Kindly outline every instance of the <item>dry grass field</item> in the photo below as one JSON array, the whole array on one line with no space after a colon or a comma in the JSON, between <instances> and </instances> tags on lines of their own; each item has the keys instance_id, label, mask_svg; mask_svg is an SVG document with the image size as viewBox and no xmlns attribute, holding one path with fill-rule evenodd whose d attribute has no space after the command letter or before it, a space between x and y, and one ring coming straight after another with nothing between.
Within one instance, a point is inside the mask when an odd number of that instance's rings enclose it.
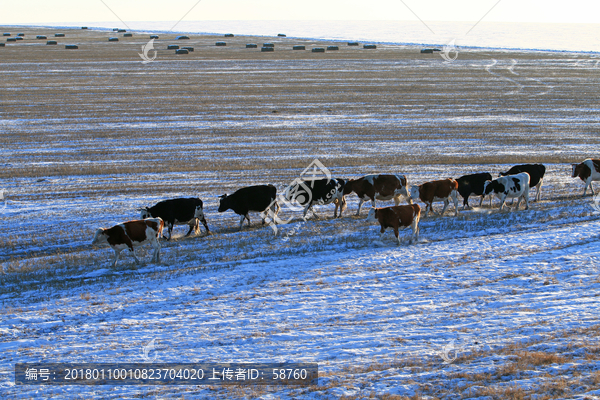
<instances>
[{"instance_id":1,"label":"dry grass field","mask_svg":"<svg viewBox=\"0 0 600 400\"><path fill-rule=\"evenodd\" d=\"M170 361L265 361L278 359L320 362L322 386L305 389L183 388L42 389L45 397L84 398L370 398L533 398L599 398L598 306L599 220L590 198L581 199L582 182L570 178L570 163L600 157L600 57L596 54L460 49L458 59L447 63L437 54L421 54L418 47L379 45L373 50L336 43L279 38L205 36L189 34L190 40L175 40L176 34L162 34L155 42L156 60L144 64L139 56L151 33L135 32L128 38L117 32L35 27L3 27L2 32L23 32L26 39L0 47L0 189L5 200L0 216L4 229L0 237L0 350L0 390L9 398L37 397L36 389L11 385L13 363L20 361L132 361L131 354L155 336L168 345ZM267 227L253 226L237 232L237 215L216 213L217 196L247 185L271 183L282 189L317 157L336 177L352 178L376 172L406 173L410 184L481 171L497 173L519 163L543 163L548 167L541 200L528 211L497 212L487 206L452 217L431 217L420 224L424 242L414 246L374 246L375 228L354 215L358 199L351 197L344 218L331 221L332 207L316 207L322 219L289 225L296 231L285 241ZM111 251L89 246L95 228L138 217L137 208L171 197L201 196L213 235L182 238L182 227L175 227L175 240L163 243L163 263L136 268L126 253L115 270L107 267ZM437 352L451 337L482 334L485 346L467 351L451 365L443 364ZM170 44L195 47L187 56L165 48ZM340 50L314 54L309 49L336 44ZM260 52L261 43L275 43L274 52ZM153 319L131 322L145 313L158 315ZM59 42L49 46L35 35ZM291 50L297 43L307 46L305 51ZM78 44L78 50L66 50L64 44ZM241 311L226 309L235 303Z\"/></svg>"}]
</instances>

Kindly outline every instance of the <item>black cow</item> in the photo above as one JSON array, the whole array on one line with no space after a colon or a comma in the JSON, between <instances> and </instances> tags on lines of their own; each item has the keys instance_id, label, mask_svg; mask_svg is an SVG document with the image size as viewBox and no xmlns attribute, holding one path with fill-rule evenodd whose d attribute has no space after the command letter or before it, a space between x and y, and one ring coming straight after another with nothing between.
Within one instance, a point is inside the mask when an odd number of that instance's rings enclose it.
<instances>
[{"instance_id":1,"label":"black cow","mask_svg":"<svg viewBox=\"0 0 600 400\"><path fill-rule=\"evenodd\" d=\"M492 179L492 175L489 173L477 173L475 174L465 175L457 179L458 185L458 190L459 194L463 197L463 209L469 209L471 208L468 203L469 196L472 195L481 196L480 204L479 207L481 207L484 197L484 186L485 182Z\"/></svg>"},{"instance_id":2,"label":"black cow","mask_svg":"<svg viewBox=\"0 0 600 400\"><path fill-rule=\"evenodd\" d=\"M248 226L250 226L250 220L248 214L250 211L263 213L262 218L263 226L265 223L265 219L267 215L266 211L271 209L275 218L279 210L279 206L276 200L276 188L272 185L257 185L242 188L230 195L225 194L221 197L218 210L220 212L224 212L230 209L241 216L240 223L240 229L241 229L245 218L248 222Z\"/></svg>"},{"instance_id":3,"label":"black cow","mask_svg":"<svg viewBox=\"0 0 600 400\"><path fill-rule=\"evenodd\" d=\"M541 197L541 187L543 183L543 176L544 178L546 167L542 164L524 164L522 165L516 165L506 172L500 174L499 176L515 175L519 173L525 172L529 174L530 180L529 187L531 188L536 187L536 192L535 201L539 201Z\"/></svg>"},{"instance_id":4,"label":"black cow","mask_svg":"<svg viewBox=\"0 0 600 400\"><path fill-rule=\"evenodd\" d=\"M312 208L315 204L325 205L335 203L334 218L336 218L338 208L340 208L340 217L342 212L346 207L346 202L343 190L345 183L345 179L332 179L325 178L321 179L301 181L291 185L287 188L284 194L285 199L289 201L295 201L305 207L303 215L304 220L309 210L311 210L314 216L318 216Z\"/></svg>"},{"instance_id":5,"label":"black cow","mask_svg":"<svg viewBox=\"0 0 600 400\"><path fill-rule=\"evenodd\" d=\"M168 229L169 237L167 240L170 240L172 236L173 225L189 225L190 228L185 236L189 236L193 228L195 234L199 233L199 221L202 222L208 234L209 229L203 213L203 203L201 199L197 198L176 198L162 201L153 206L140 209L140 215L142 219L153 217L163 219Z\"/></svg>"}]
</instances>

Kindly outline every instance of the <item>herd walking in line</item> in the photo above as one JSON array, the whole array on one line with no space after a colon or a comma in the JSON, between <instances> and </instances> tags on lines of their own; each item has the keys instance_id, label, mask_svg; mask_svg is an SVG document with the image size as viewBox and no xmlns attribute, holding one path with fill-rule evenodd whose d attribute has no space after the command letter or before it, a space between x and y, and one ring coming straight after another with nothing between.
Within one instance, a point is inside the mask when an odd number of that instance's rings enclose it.
<instances>
[{"instance_id":1,"label":"herd walking in line","mask_svg":"<svg viewBox=\"0 0 600 400\"><path fill-rule=\"evenodd\" d=\"M458 194L463 198L463 209L472 209L468 202L470 196L479 196L481 206L485 197L489 196L491 208L493 195L500 200L500 210L504 209L507 199L517 199L516 210L524 200L525 210L529 208L529 190L536 187L535 201L541 200L541 190L546 170L543 164L525 164L512 167L495 179L488 172L465 175L457 179L450 178L432 181L408 187L406 176L394 174L367 175L357 179L324 178L307 181L288 186L279 201L294 202L304 207L302 218L306 219L309 211L316 215L312 207L316 204L322 205L335 204L334 218L341 217L347 207L346 196L354 193L360 198L356 215L360 215L361 208L364 202L370 200L373 205L368 214L367 221L380 224L382 237L387 229L391 228L400 245L399 232L401 228L412 227L411 242L418 240L421 207L413 202L420 201L425 204L425 218L430 212L437 214L433 209L433 202L444 202L444 207L439 215L443 215L452 200L454 207L454 216L458 216ZM209 229L204 213L203 201L198 198L176 198L162 201L153 206L139 209L141 219L124 222L109 228L98 228L91 245L108 243L115 253L112 266L116 266L120 253L127 248L131 251L136 262L140 263L135 253L135 248L148 243L154 248L152 261L160 262L160 238L166 225L168 236L167 240L171 240L173 225L189 225L187 236L193 231L198 235L201 221L208 235ZM218 212L233 211L240 216L239 228L242 229L245 219L250 227L249 212L261 212L263 226L268 218L275 223L279 220L277 216L281 208L278 201L276 188L272 185L256 185L242 188L230 195L220 196ZM581 179L585 184L583 193L585 197L588 186L594 196L592 181L600 181L600 159L587 159L578 164L572 164L572 177ZM385 201L394 200L395 206L376 208L377 200ZM399 205L403 197L409 205Z\"/></svg>"}]
</instances>

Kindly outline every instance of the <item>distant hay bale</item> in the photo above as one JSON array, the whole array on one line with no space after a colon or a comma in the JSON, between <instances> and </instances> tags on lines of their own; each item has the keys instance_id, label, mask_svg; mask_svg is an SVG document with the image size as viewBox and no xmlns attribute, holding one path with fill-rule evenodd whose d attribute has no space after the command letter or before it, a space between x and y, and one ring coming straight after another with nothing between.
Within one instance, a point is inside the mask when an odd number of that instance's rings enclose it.
<instances>
[{"instance_id":1,"label":"distant hay bale","mask_svg":"<svg viewBox=\"0 0 600 400\"><path fill-rule=\"evenodd\" d=\"M78 45L74 45L70 44L72 45L65 45L65 49L78 49Z\"/></svg>"},{"instance_id":2,"label":"distant hay bale","mask_svg":"<svg viewBox=\"0 0 600 400\"><path fill-rule=\"evenodd\" d=\"M293 48L293 50L304 50L306 49L304 45L294 45Z\"/></svg>"},{"instance_id":3,"label":"distant hay bale","mask_svg":"<svg viewBox=\"0 0 600 400\"><path fill-rule=\"evenodd\" d=\"M334 51L339 50L339 47L337 46L328 46L327 49L329 51Z\"/></svg>"},{"instance_id":4,"label":"distant hay bale","mask_svg":"<svg viewBox=\"0 0 600 400\"><path fill-rule=\"evenodd\" d=\"M179 54L189 54L188 50L186 49L179 49L174 53Z\"/></svg>"},{"instance_id":5,"label":"distant hay bale","mask_svg":"<svg viewBox=\"0 0 600 400\"><path fill-rule=\"evenodd\" d=\"M3 32L3 36L11 36L11 33L5 32L4 34Z\"/></svg>"},{"instance_id":6,"label":"distant hay bale","mask_svg":"<svg viewBox=\"0 0 600 400\"><path fill-rule=\"evenodd\" d=\"M261 50L261 52L272 52L274 51L274 47L262 47Z\"/></svg>"},{"instance_id":7,"label":"distant hay bale","mask_svg":"<svg viewBox=\"0 0 600 400\"><path fill-rule=\"evenodd\" d=\"M16 38L10 37L8 39L7 37L7 42L16 42L17 40Z\"/></svg>"},{"instance_id":8,"label":"distant hay bale","mask_svg":"<svg viewBox=\"0 0 600 400\"><path fill-rule=\"evenodd\" d=\"M177 35L176 40L186 40L191 39L187 36L183 35L179 36L178 37Z\"/></svg>"},{"instance_id":9,"label":"distant hay bale","mask_svg":"<svg viewBox=\"0 0 600 400\"><path fill-rule=\"evenodd\" d=\"M117 32L120 33L124 33L128 31L125 29L118 29Z\"/></svg>"},{"instance_id":10,"label":"distant hay bale","mask_svg":"<svg viewBox=\"0 0 600 400\"><path fill-rule=\"evenodd\" d=\"M159 39L159 36L157 35L150 35L150 39Z\"/></svg>"},{"instance_id":11,"label":"distant hay bale","mask_svg":"<svg viewBox=\"0 0 600 400\"><path fill-rule=\"evenodd\" d=\"M22 37L26 34L22 33L18 33L17 35L18 37Z\"/></svg>"},{"instance_id":12,"label":"distant hay bale","mask_svg":"<svg viewBox=\"0 0 600 400\"><path fill-rule=\"evenodd\" d=\"M167 48L169 50L176 50L180 48L180 46L178 45L168 45Z\"/></svg>"},{"instance_id":13,"label":"distant hay bale","mask_svg":"<svg viewBox=\"0 0 600 400\"><path fill-rule=\"evenodd\" d=\"M274 47L274 44L272 43L263 43L263 47Z\"/></svg>"},{"instance_id":14,"label":"distant hay bale","mask_svg":"<svg viewBox=\"0 0 600 400\"><path fill-rule=\"evenodd\" d=\"M256 48L258 47L257 44L246 44L246 48Z\"/></svg>"},{"instance_id":15,"label":"distant hay bale","mask_svg":"<svg viewBox=\"0 0 600 400\"><path fill-rule=\"evenodd\" d=\"M65 34L63 33L55 33L54 36L57 37L65 37Z\"/></svg>"},{"instance_id":16,"label":"distant hay bale","mask_svg":"<svg viewBox=\"0 0 600 400\"><path fill-rule=\"evenodd\" d=\"M367 44L363 45L363 48L366 49L376 49L377 47L376 45L372 44Z\"/></svg>"},{"instance_id":17,"label":"distant hay bale","mask_svg":"<svg viewBox=\"0 0 600 400\"><path fill-rule=\"evenodd\" d=\"M286 37L286 34L279 33L277 36L280 37Z\"/></svg>"},{"instance_id":18,"label":"distant hay bale","mask_svg":"<svg viewBox=\"0 0 600 400\"><path fill-rule=\"evenodd\" d=\"M57 45L57 41L53 40L48 40L46 43L46 45Z\"/></svg>"},{"instance_id":19,"label":"distant hay bale","mask_svg":"<svg viewBox=\"0 0 600 400\"><path fill-rule=\"evenodd\" d=\"M1 42L0 43L0 47L5 47L5 43Z\"/></svg>"},{"instance_id":20,"label":"distant hay bale","mask_svg":"<svg viewBox=\"0 0 600 400\"><path fill-rule=\"evenodd\" d=\"M325 51L325 49L323 48L313 48L311 51L315 53L324 53Z\"/></svg>"},{"instance_id":21,"label":"distant hay bale","mask_svg":"<svg viewBox=\"0 0 600 400\"><path fill-rule=\"evenodd\" d=\"M420 53L429 54L433 53L433 49L427 48L425 49L421 49Z\"/></svg>"},{"instance_id":22,"label":"distant hay bale","mask_svg":"<svg viewBox=\"0 0 600 400\"><path fill-rule=\"evenodd\" d=\"M44 35L38 35L37 34L36 39L40 39L44 40L48 38Z\"/></svg>"},{"instance_id":23,"label":"distant hay bale","mask_svg":"<svg viewBox=\"0 0 600 400\"><path fill-rule=\"evenodd\" d=\"M109 37L108 40L110 42L118 42L119 40L119 38L117 37Z\"/></svg>"},{"instance_id":24,"label":"distant hay bale","mask_svg":"<svg viewBox=\"0 0 600 400\"><path fill-rule=\"evenodd\" d=\"M193 49L195 48L191 47L185 46L187 47L182 47L182 49L187 50L188 52L192 52L195 50Z\"/></svg>"},{"instance_id":25,"label":"distant hay bale","mask_svg":"<svg viewBox=\"0 0 600 400\"><path fill-rule=\"evenodd\" d=\"M230 33L226 34L225 33L224 37L234 37L234 34Z\"/></svg>"},{"instance_id":26,"label":"distant hay bale","mask_svg":"<svg viewBox=\"0 0 600 400\"><path fill-rule=\"evenodd\" d=\"M216 42L215 45L218 46L226 46L226 42L219 41L221 42Z\"/></svg>"},{"instance_id":27,"label":"distant hay bale","mask_svg":"<svg viewBox=\"0 0 600 400\"><path fill-rule=\"evenodd\" d=\"M120 30L118 29L120 28L114 28L111 30L116 31Z\"/></svg>"},{"instance_id":28,"label":"distant hay bale","mask_svg":"<svg viewBox=\"0 0 600 400\"><path fill-rule=\"evenodd\" d=\"M18 41L21 40L25 40L23 39L25 38L18 36L14 38Z\"/></svg>"},{"instance_id":29,"label":"distant hay bale","mask_svg":"<svg viewBox=\"0 0 600 400\"><path fill-rule=\"evenodd\" d=\"M89 28L86 26L81 27L82 30L86 30Z\"/></svg>"},{"instance_id":30,"label":"distant hay bale","mask_svg":"<svg viewBox=\"0 0 600 400\"><path fill-rule=\"evenodd\" d=\"M125 37L131 37L134 35L131 33L126 33L122 36Z\"/></svg>"},{"instance_id":31,"label":"distant hay bale","mask_svg":"<svg viewBox=\"0 0 600 400\"><path fill-rule=\"evenodd\" d=\"M359 46L359 43L357 42L348 42L347 45L350 46Z\"/></svg>"}]
</instances>

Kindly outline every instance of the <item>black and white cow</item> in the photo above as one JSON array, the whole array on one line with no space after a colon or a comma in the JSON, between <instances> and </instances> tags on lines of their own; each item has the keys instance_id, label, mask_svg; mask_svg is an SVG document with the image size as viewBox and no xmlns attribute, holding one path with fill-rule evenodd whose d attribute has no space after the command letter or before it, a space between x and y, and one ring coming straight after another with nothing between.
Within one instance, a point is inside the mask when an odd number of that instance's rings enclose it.
<instances>
[{"instance_id":1,"label":"black and white cow","mask_svg":"<svg viewBox=\"0 0 600 400\"><path fill-rule=\"evenodd\" d=\"M343 190L345 183L345 179L334 179L322 178L324 179L307 180L299 181L287 187L284 193L284 198L288 201L295 201L304 206L303 218L305 218L310 209L315 217L317 217L316 212L312 208L314 204L321 205L335 203L334 218L337 217L338 208L340 208L340 217L342 212L346 207L346 202Z\"/></svg>"},{"instance_id":2,"label":"black and white cow","mask_svg":"<svg viewBox=\"0 0 600 400\"><path fill-rule=\"evenodd\" d=\"M585 159L582 163L578 164L572 164L572 177L574 178L579 177L585 184L583 194L584 197L588 186L589 186L593 196L595 194L592 185L592 181L600 181L600 159Z\"/></svg>"},{"instance_id":3,"label":"black and white cow","mask_svg":"<svg viewBox=\"0 0 600 400\"><path fill-rule=\"evenodd\" d=\"M274 220L279 210L279 206L276 200L277 192L276 188L272 185L256 185L242 188L230 195L224 194L220 199L218 212L224 212L230 209L240 216L240 228L241 230L245 219L248 221L248 226L250 226L249 212L258 212L263 213L262 218L262 223L264 226L268 211L271 216Z\"/></svg>"},{"instance_id":4,"label":"black and white cow","mask_svg":"<svg viewBox=\"0 0 600 400\"><path fill-rule=\"evenodd\" d=\"M495 194L501 201L500 209L502 210L505 204L506 198L519 198L515 209L518 209L521 201L523 198L525 201L525 210L529 208L529 188L530 176L526 173L521 173L517 174L500 177L494 180L488 181L484 184L484 194L487 195Z\"/></svg>"},{"instance_id":5,"label":"black and white cow","mask_svg":"<svg viewBox=\"0 0 600 400\"><path fill-rule=\"evenodd\" d=\"M160 218L164 221L168 231L169 237L167 240L171 240L173 225L189 225L190 228L185 236L189 236L192 231L199 234L199 222L201 220L208 234L209 230L203 211L203 203L201 199L197 198L177 198L162 201L151 207L142 208L140 214L141 219L152 218Z\"/></svg>"},{"instance_id":6,"label":"black and white cow","mask_svg":"<svg viewBox=\"0 0 600 400\"><path fill-rule=\"evenodd\" d=\"M481 207L484 197L484 186L486 181L490 181L493 179L491 173L477 173L473 174L465 175L457 179L458 185L458 192L463 198L463 209L469 209L471 208L468 203L469 196L472 195L481 196L479 207Z\"/></svg>"},{"instance_id":7,"label":"black and white cow","mask_svg":"<svg viewBox=\"0 0 600 400\"><path fill-rule=\"evenodd\" d=\"M536 192L535 201L539 201L541 197L541 188L546 169L543 164L524 164L514 166L506 172L500 173L500 177L501 176L513 175L524 172L530 175L530 180L529 187L531 188L536 187Z\"/></svg>"}]
</instances>

